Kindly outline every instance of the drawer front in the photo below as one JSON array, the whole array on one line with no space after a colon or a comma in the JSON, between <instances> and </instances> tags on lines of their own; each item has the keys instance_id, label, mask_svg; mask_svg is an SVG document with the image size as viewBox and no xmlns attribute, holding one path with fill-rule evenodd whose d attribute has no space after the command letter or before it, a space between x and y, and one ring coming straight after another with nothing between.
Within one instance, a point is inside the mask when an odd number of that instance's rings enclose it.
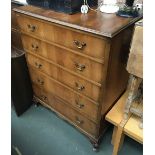
<instances>
[{"instance_id":1,"label":"drawer front","mask_svg":"<svg viewBox=\"0 0 155 155\"><path fill-rule=\"evenodd\" d=\"M67 104L61 101L52 94L44 90L42 90L38 87L35 85L33 85L34 92L37 97L51 107L66 117L72 122L73 122L74 125L76 125L81 128L86 132L90 134L94 137L98 136L97 135L97 128L96 124L95 124L91 121L86 118L80 114L80 113L73 109L68 106L67 105Z\"/></svg>"},{"instance_id":2,"label":"drawer front","mask_svg":"<svg viewBox=\"0 0 155 155\"><path fill-rule=\"evenodd\" d=\"M87 58L80 56L68 51L58 47L54 46L27 36L23 35L22 37L25 50L28 50L36 54L44 57L48 59L49 60L69 69L70 70L75 72L92 80L100 83L101 81L104 68L103 64L98 63ZM95 75L94 73L95 71Z\"/></svg>"},{"instance_id":3,"label":"drawer front","mask_svg":"<svg viewBox=\"0 0 155 155\"><path fill-rule=\"evenodd\" d=\"M26 56L28 64L33 67L40 71L45 73L55 79L63 83L77 91L96 101L98 101L99 97L100 87L97 86L85 80L70 73L56 66L41 59L28 53L26 53Z\"/></svg>"},{"instance_id":4,"label":"drawer front","mask_svg":"<svg viewBox=\"0 0 155 155\"><path fill-rule=\"evenodd\" d=\"M73 106L80 112L84 113L89 117L96 122L97 120L97 118L98 106L90 100L89 99L82 96L78 93L78 94L73 91L70 89L62 85L56 81L51 79L50 79L42 73L35 70L31 68L32 69L29 69L32 82L37 85L41 87L43 89L59 97L67 102L68 102Z\"/></svg>"},{"instance_id":5,"label":"drawer front","mask_svg":"<svg viewBox=\"0 0 155 155\"><path fill-rule=\"evenodd\" d=\"M65 27L61 26L62 27L53 24L49 22L49 23L42 20L37 20L29 16L18 14L17 16L19 25L22 30L37 37L41 38L48 41L52 41L53 42L72 49L78 52L97 58L103 59L104 57L105 50L106 48L107 40L98 38L90 35L74 31Z\"/></svg>"}]
</instances>

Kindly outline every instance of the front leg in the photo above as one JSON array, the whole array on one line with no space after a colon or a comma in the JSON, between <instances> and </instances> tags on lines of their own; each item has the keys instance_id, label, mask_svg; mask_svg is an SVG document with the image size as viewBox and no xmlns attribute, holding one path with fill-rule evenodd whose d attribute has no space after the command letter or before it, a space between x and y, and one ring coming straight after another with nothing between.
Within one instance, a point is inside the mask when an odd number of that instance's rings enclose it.
<instances>
[{"instance_id":1,"label":"front leg","mask_svg":"<svg viewBox=\"0 0 155 155\"><path fill-rule=\"evenodd\" d=\"M93 146L93 150L94 152L98 152L99 150L99 142L97 141L90 140L90 141Z\"/></svg>"},{"instance_id":2,"label":"front leg","mask_svg":"<svg viewBox=\"0 0 155 155\"><path fill-rule=\"evenodd\" d=\"M94 143L93 146L93 150L94 152L98 152L99 150L99 144L98 143Z\"/></svg>"}]
</instances>

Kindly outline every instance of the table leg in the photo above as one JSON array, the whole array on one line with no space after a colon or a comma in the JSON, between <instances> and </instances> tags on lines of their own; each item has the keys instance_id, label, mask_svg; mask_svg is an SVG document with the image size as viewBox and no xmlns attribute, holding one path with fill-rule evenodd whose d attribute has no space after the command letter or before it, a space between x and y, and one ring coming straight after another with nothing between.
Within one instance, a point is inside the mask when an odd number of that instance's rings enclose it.
<instances>
[{"instance_id":1,"label":"table leg","mask_svg":"<svg viewBox=\"0 0 155 155\"><path fill-rule=\"evenodd\" d=\"M111 144L114 145L116 133L117 133L117 126L114 126L112 137Z\"/></svg>"},{"instance_id":2,"label":"table leg","mask_svg":"<svg viewBox=\"0 0 155 155\"><path fill-rule=\"evenodd\" d=\"M119 126L118 125L117 130L114 140L115 138L114 143L113 155L117 155L120 148L121 144L123 144L124 137L123 128L124 127Z\"/></svg>"}]
</instances>

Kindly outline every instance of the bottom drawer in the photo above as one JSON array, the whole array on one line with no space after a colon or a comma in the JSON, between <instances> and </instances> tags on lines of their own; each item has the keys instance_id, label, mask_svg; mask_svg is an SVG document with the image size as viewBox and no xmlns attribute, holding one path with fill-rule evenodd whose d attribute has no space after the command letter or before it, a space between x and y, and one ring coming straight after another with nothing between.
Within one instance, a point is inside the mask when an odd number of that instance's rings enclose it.
<instances>
[{"instance_id":1,"label":"bottom drawer","mask_svg":"<svg viewBox=\"0 0 155 155\"><path fill-rule=\"evenodd\" d=\"M52 94L48 92L47 92L35 85L33 85L33 90L36 97L37 97L45 103L47 104L54 109L69 119L73 124L79 128L83 129L84 131L85 132L93 137L97 137L97 125L93 123L93 122L89 120L73 109L71 108L66 104L65 105L65 101L63 101L60 99L59 99Z\"/></svg>"}]
</instances>

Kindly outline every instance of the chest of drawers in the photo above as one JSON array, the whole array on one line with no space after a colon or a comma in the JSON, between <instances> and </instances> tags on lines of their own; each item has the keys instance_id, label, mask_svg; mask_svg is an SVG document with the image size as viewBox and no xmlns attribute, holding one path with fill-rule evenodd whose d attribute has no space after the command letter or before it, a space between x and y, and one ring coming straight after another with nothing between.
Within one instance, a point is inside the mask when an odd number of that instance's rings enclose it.
<instances>
[{"instance_id":1,"label":"chest of drawers","mask_svg":"<svg viewBox=\"0 0 155 155\"><path fill-rule=\"evenodd\" d=\"M103 14L99 12L90 12L86 15L78 14L72 15L68 15L51 11L52 10L46 10L32 6L26 6L14 9L21 30L23 46L26 52L27 61L31 78L33 84L34 96L36 100L53 111L78 129L88 137L96 148L102 135L106 128L106 123L104 119L105 115L119 97L125 90L128 79L128 74L125 68L133 27L133 23L140 18L132 19L125 19L114 15Z\"/></svg>"}]
</instances>

